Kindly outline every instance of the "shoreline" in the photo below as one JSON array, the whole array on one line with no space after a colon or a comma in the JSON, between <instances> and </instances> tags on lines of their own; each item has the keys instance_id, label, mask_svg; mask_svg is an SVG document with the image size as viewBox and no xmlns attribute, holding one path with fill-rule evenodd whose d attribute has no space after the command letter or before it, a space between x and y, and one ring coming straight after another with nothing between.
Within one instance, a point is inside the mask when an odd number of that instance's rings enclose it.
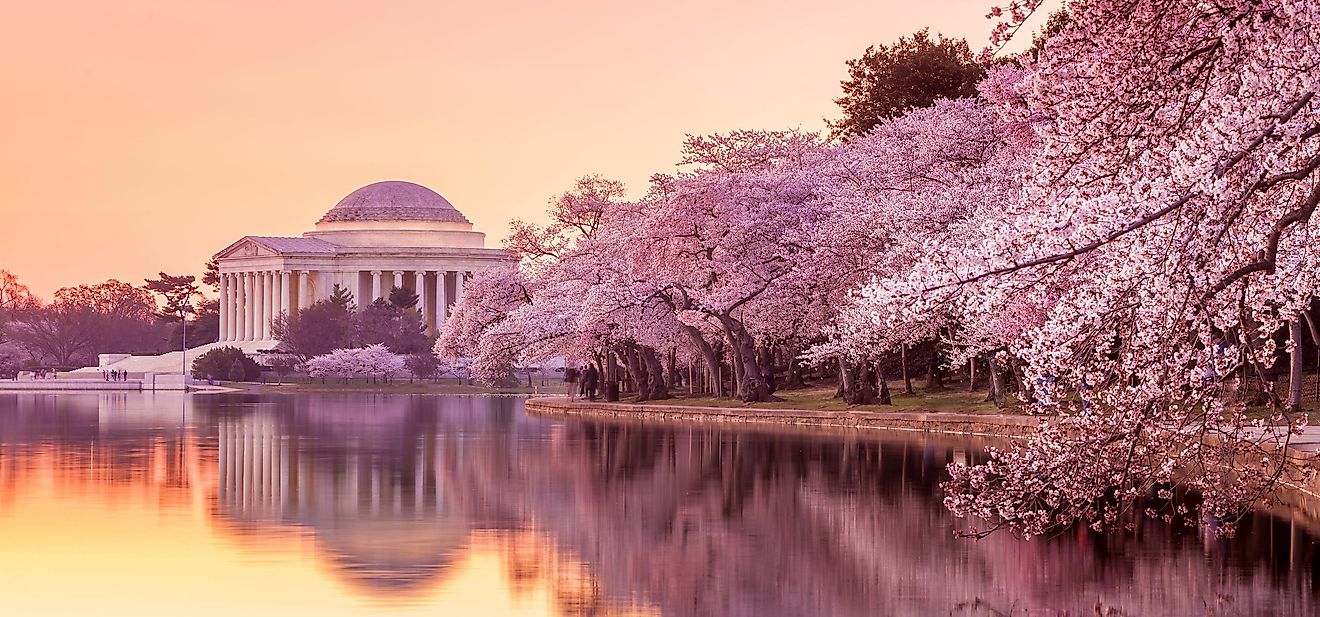
<instances>
[{"instance_id":1,"label":"shoreline","mask_svg":"<svg viewBox=\"0 0 1320 617\"><path fill-rule=\"evenodd\" d=\"M930 411L908 412L868 411L829 411L783 408L716 407L572 400L557 398L536 397L525 400L524 407L530 415L549 417L651 421L687 424L703 423L746 424L786 427L849 429L863 431L896 431L1010 439L1020 438L1032 433L1041 420L1031 416L954 413Z\"/></svg>"}]
</instances>

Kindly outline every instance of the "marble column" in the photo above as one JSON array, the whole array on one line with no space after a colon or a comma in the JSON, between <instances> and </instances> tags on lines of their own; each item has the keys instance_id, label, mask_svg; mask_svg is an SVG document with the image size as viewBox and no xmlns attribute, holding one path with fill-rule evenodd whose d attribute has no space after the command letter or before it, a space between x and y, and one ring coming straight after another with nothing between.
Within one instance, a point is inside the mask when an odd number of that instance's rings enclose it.
<instances>
[{"instance_id":1,"label":"marble column","mask_svg":"<svg viewBox=\"0 0 1320 617\"><path fill-rule=\"evenodd\" d=\"M263 279L261 271L255 271L251 273L252 279L252 284L250 296L251 300L251 329L249 339L254 341L262 339L261 322L261 317L263 305Z\"/></svg>"},{"instance_id":2,"label":"marble column","mask_svg":"<svg viewBox=\"0 0 1320 617\"><path fill-rule=\"evenodd\" d=\"M448 277L448 271L441 270L436 273L437 288L436 317L437 327L443 324L447 318L448 306L448 293L447 289Z\"/></svg>"},{"instance_id":3,"label":"marble column","mask_svg":"<svg viewBox=\"0 0 1320 617\"><path fill-rule=\"evenodd\" d=\"M265 308L265 277L261 275L261 271L252 272L252 337L247 341L261 341L261 313Z\"/></svg>"},{"instance_id":4,"label":"marble column","mask_svg":"<svg viewBox=\"0 0 1320 617\"><path fill-rule=\"evenodd\" d=\"M418 303L417 308L421 316L421 320L427 334L431 334L432 327L430 318L428 314L428 309L429 303L427 299L427 271L415 271L416 291L418 295Z\"/></svg>"},{"instance_id":5,"label":"marble column","mask_svg":"<svg viewBox=\"0 0 1320 617\"><path fill-rule=\"evenodd\" d=\"M234 321L238 321L238 328L234 328L234 341L247 341L247 336L248 320L247 316L248 298L248 292L251 292L251 287L248 287L248 281L247 272L239 272L234 275L238 276L239 286L239 304L235 309L236 317Z\"/></svg>"},{"instance_id":6,"label":"marble column","mask_svg":"<svg viewBox=\"0 0 1320 617\"><path fill-rule=\"evenodd\" d=\"M276 270L267 271L268 283L267 317L265 330L267 340L272 340L273 325L278 312L277 308L278 300L279 272Z\"/></svg>"},{"instance_id":7,"label":"marble column","mask_svg":"<svg viewBox=\"0 0 1320 617\"><path fill-rule=\"evenodd\" d=\"M403 287L403 271L393 271L393 287Z\"/></svg>"},{"instance_id":8,"label":"marble column","mask_svg":"<svg viewBox=\"0 0 1320 617\"><path fill-rule=\"evenodd\" d=\"M308 307L316 301L313 295L313 290L312 271L308 270L304 270L301 277L300 302L300 306L304 308Z\"/></svg>"},{"instance_id":9,"label":"marble column","mask_svg":"<svg viewBox=\"0 0 1320 617\"><path fill-rule=\"evenodd\" d=\"M455 272L455 294L454 301L457 302L461 300L463 293L464 281L466 272L462 271Z\"/></svg>"},{"instance_id":10,"label":"marble column","mask_svg":"<svg viewBox=\"0 0 1320 617\"><path fill-rule=\"evenodd\" d=\"M304 307L301 288L302 286L303 271L293 270L290 273L290 285L289 289L290 299L290 310L291 316L296 317L297 312Z\"/></svg>"},{"instance_id":11,"label":"marble column","mask_svg":"<svg viewBox=\"0 0 1320 617\"><path fill-rule=\"evenodd\" d=\"M261 329L262 335L262 340L270 340L271 324L273 319L274 289L274 272L270 271L266 271L262 273L263 283L263 308Z\"/></svg>"},{"instance_id":12,"label":"marble column","mask_svg":"<svg viewBox=\"0 0 1320 617\"><path fill-rule=\"evenodd\" d=\"M261 340L262 334L260 325L261 321L261 313L263 306L262 273L258 271L251 272L251 279L252 283L250 296L251 300L251 327L248 339L254 341Z\"/></svg>"},{"instance_id":13,"label":"marble column","mask_svg":"<svg viewBox=\"0 0 1320 617\"><path fill-rule=\"evenodd\" d=\"M264 340L265 334L264 318L266 306L266 282L267 280L265 271L258 271L253 273L254 279L254 317L253 340Z\"/></svg>"},{"instance_id":14,"label":"marble column","mask_svg":"<svg viewBox=\"0 0 1320 617\"><path fill-rule=\"evenodd\" d=\"M278 312L277 316L286 314L290 312L289 293L290 275L290 271L280 271L279 276L279 286L277 289L277 308Z\"/></svg>"},{"instance_id":15,"label":"marble column","mask_svg":"<svg viewBox=\"0 0 1320 617\"><path fill-rule=\"evenodd\" d=\"M227 274L230 279L230 304L223 308L230 314L230 337L226 338L226 341L233 341L238 340L239 334L239 304L243 301L239 294L239 276L234 271Z\"/></svg>"},{"instance_id":16,"label":"marble column","mask_svg":"<svg viewBox=\"0 0 1320 617\"><path fill-rule=\"evenodd\" d=\"M246 280L247 298L248 300L245 313L245 330L246 336L244 340L251 341L257 340L258 336L257 329L257 320L259 300L259 291L257 274L255 271L245 273Z\"/></svg>"},{"instance_id":17,"label":"marble column","mask_svg":"<svg viewBox=\"0 0 1320 617\"><path fill-rule=\"evenodd\" d=\"M228 313L227 309L228 295L229 292L227 275L221 274L219 278L219 305L220 309L219 332L219 341L223 341L227 340L228 332L229 328L227 322L227 317Z\"/></svg>"},{"instance_id":18,"label":"marble column","mask_svg":"<svg viewBox=\"0 0 1320 617\"><path fill-rule=\"evenodd\" d=\"M368 304L373 301L382 297L382 293L383 281L382 283L383 271L376 270L372 272L372 296Z\"/></svg>"}]
</instances>

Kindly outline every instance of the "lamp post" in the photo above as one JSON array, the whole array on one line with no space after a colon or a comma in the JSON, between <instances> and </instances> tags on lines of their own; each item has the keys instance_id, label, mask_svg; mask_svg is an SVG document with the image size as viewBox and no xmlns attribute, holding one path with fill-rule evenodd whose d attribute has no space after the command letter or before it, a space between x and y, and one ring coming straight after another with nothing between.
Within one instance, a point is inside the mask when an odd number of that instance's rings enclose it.
<instances>
[{"instance_id":1,"label":"lamp post","mask_svg":"<svg viewBox=\"0 0 1320 617\"><path fill-rule=\"evenodd\" d=\"M187 387L188 366L187 361L187 324L186 322L188 313L192 312L192 307L189 301L185 300L180 307L180 313L182 333L182 348L181 352L182 362L182 379L183 389L186 393Z\"/></svg>"}]
</instances>

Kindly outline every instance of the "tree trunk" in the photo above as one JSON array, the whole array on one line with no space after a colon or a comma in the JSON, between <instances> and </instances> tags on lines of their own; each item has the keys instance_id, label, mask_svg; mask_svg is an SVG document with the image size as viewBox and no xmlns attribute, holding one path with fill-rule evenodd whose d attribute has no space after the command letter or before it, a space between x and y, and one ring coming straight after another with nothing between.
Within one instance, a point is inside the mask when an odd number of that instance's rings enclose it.
<instances>
[{"instance_id":1,"label":"tree trunk","mask_svg":"<svg viewBox=\"0 0 1320 617\"><path fill-rule=\"evenodd\" d=\"M1015 356L1009 355L1009 366L1018 385L1019 398L1024 402L1030 401L1034 399L1033 390L1026 378L1025 372L1022 367L1021 364Z\"/></svg>"},{"instance_id":2,"label":"tree trunk","mask_svg":"<svg viewBox=\"0 0 1320 617\"><path fill-rule=\"evenodd\" d=\"M742 395L745 370L744 364L740 361L738 344L734 341L730 341L731 348L733 352L731 360L731 364L732 392L741 400Z\"/></svg>"},{"instance_id":3,"label":"tree trunk","mask_svg":"<svg viewBox=\"0 0 1320 617\"><path fill-rule=\"evenodd\" d=\"M774 353L767 344L760 347L758 355L758 373L765 383L767 391L772 395L776 390Z\"/></svg>"},{"instance_id":4,"label":"tree trunk","mask_svg":"<svg viewBox=\"0 0 1320 617\"><path fill-rule=\"evenodd\" d=\"M667 385L665 368L657 352L650 347L643 346L639 347L639 355L644 362L645 374L648 382L645 386L639 387L639 390L646 390L648 400L661 400L670 398Z\"/></svg>"},{"instance_id":5,"label":"tree trunk","mask_svg":"<svg viewBox=\"0 0 1320 617\"><path fill-rule=\"evenodd\" d=\"M611 350L607 349L605 353L605 370L604 397L607 402L615 402L619 401L618 372L619 368L617 363L615 353Z\"/></svg>"},{"instance_id":6,"label":"tree trunk","mask_svg":"<svg viewBox=\"0 0 1320 617\"><path fill-rule=\"evenodd\" d=\"M785 379L785 389L794 389L803 388L805 385L803 377L801 373L801 366L798 360L796 350L794 349L789 349L787 359L787 367Z\"/></svg>"},{"instance_id":7,"label":"tree trunk","mask_svg":"<svg viewBox=\"0 0 1320 617\"><path fill-rule=\"evenodd\" d=\"M706 369L710 377L712 396L721 397L725 396L719 372L720 358L710 343L705 340L698 328L687 324L682 324L683 331L699 350L705 360Z\"/></svg>"},{"instance_id":8,"label":"tree trunk","mask_svg":"<svg viewBox=\"0 0 1320 617\"><path fill-rule=\"evenodd\" d=\"M904 384L904 393L909 395L914 394L911 377L909 370L907 359L907 345L905 342L900 349L900 358L902 377Z\"/></svg>"},{"instance_id":9,"label":"tree trunk","mask_svg":"<svg viewBox=\"0 0 1320 617\"><path fill-rule=\"evenodd\" d=\"M1289 411L1301 411L1303 372L1303 357L1301 321L1295 318L1289 322L1289 336L1292 343L1292 348L1290 354L1290 367L1288 393L1286 406Z\"/></svg>"},{"instance_id":10,"label":"tree trunk","mask_svg":"<svg viewBox=\"0 0 1320 617\"><path fill-rule=\"evenodd\" d=\"M976 379L976 357L972 357L969 361L969 365L968 372L969 376L968 383L968 392L975 391Z\"/></svg>"},{"instance_id":11,"label":"tree trunk","mask_svg":"<svg viewBox=\"0 0 1320 617\"><path fill-rule=\"evenodd\" d=\"M841 357L840 361L843 398L849 405L859 405L876 403L877 398L877 375L870 369L870 363L865 361L854 364Z\"/></svg>"},{"instance_id":12,"label":"tree trunk","mask_svg":"<svg viewBox=\"0 0 1320 617\"><path fill-rule=\"evenodd\" d=\"M632 381L636 384L636 394L638 402L643 402L649 399L649 389L645 387L645 372L640 354L635 346L629 345L625 350L624 356L627 363L627 368Z\"/></svg>"},{"instance_id":13,"label":"tree trunk","mask_svg":"<svg viewBox=\"0 0 1320 617\"><path fill-rule=\"evenodd\" d=\"M998 407L1003 408L1005 403L1004 394L1005 386L1003 382L1002 374L993 356L991 356L988 365L988 370L990 378L990 384L986 402L993 402Z\"/></svg>"},{"instance_id":14,"label":"tree trunk","mask_svg":"<svg viewBox=\"0 0 1320 617\"><path fill-rule=\"evenodd\" d=\"M715 382L710 385L720 392L719 396L723 396L722 392L725 391L725 363L719 361L715 367Z\"/></svg>"},{"instance_id":15,"label":"tree trunk","mask_svg":"<svg viewBox=\"0 0 1320 617\"><path fill-rule=\"evenodd\" d=\"M928 379L926 389L927 392L939 392L946 389L940 365L939 342L937 337L932 346L931 357L928 370Z\"/></svg>"},{"instance_id":16,"label":"tree trunk","mask_svg":"<svg viewBox=\"0 0 1320 617\"><path fill-rule=\"evenodd\" d=\"M744 402L763 402L770 399L768 387L760 375L754 341L741 322L734 317L726 315L719 317L733 348L735 372L742 372L737 386L738 398Z\"/></svg>"},{"instance_id":17,"label":"tree trunk","mask_svg":"<svg viewBox=\"0 0 1320 617\"><path fill-rule=\"evenodd\" d=\"M837 366L837 383L836 390L832 398L844 398L846 390L845 365L840 355L840 359L836 362Z\"/></svg>"},{"instance_id":18,"label":"tree trunk","mask_svg":"<svg viewBox=\"0 0 1320 617\"><path fill-rule=\"evenodd\" d=\"M1302 313L1306 321L1314 344L1316 348L1316 380L1315 397L1320 400L1320 328L1317 328L1315 320L1310 316L1309 308Z\"/></svg>"},{"instance_id":19,"label":"tree trunk","mask_svg":"<svg viewBox=\"0 0 1320 617\"><path fill-rule=\"evenodd\" d=\"M855 377L841 354L838 361L839 373L839 386L836 394L836 398L843 398L845 402L851 404L856 395Z\"/></svg>"},{"instance_id":20,"label":"tree trunk","mask_svg":"<svg viewBox=\"0 0 1320 617\"><path fill-rule=\"evenodd\" d=\"M884 372L881 364L878 361L875 365L875 372L878 384L877 402L882 405L892 405L892 398L890 390L887 383L887 376Z\"/></svg>"}]
</instances>

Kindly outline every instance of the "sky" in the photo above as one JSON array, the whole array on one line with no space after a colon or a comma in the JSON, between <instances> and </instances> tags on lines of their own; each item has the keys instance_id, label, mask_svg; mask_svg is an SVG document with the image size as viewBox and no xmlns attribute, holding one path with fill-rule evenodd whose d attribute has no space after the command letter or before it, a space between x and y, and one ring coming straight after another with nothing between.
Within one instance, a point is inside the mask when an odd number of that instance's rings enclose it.
<instances>
[{"instance_id":1,"label":"sky","mask_svg":"<svg viewBox=\"0 0 1320 617\"><path fill-rule=\"evenodd\" d=\"M339 1L0 0L0 264L44 298L62 287L116 278L135 283L160 271L198 274L210 256L245 235L300 235L352 189L378 180L399 179L421 183L443 194L497 247L512 219L541 220L547 200L589 173L619 179L640 195L651 173L673 171L684 135L755 128L821 130L834 117L847 60L924 27L967 40L978 52L993 24L984 17L994 0L632 1Z\"/></svg>"}]
</instances>

